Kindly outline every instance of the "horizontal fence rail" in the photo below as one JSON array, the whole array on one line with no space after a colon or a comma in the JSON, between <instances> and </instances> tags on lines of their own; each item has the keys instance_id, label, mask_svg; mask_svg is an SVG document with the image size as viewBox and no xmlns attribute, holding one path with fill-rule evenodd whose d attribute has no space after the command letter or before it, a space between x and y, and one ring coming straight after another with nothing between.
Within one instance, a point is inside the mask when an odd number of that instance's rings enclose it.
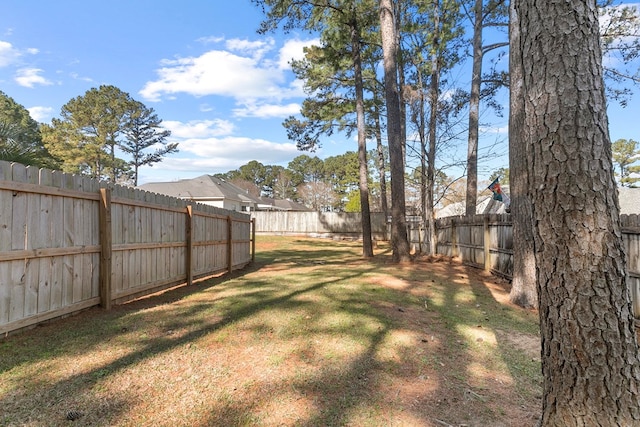
<instances>
[{"instance_id":1,"label":"horizontal fence rail","mask_svg":"<svg viewBox=\"0 0 640 427\"><path fill-rule=\"evenodd\" d=\"M487 270L497 275L511 279L513 274L513 240L511 216L507 214L493 214L442 218L436 220L437 252L444 255L458 257L463 263ZM635 318L640 318L640 215L620 215L621 228L626 255L627 275L627 281L631 294ZM419 232L414 234L424 234L422 227Z\"/></svg>"},{"instance_id":2,"label":"horizontal fence rail","mask_svg":"<svg viewBox=\"0 0 640 427\"><path fill-rule=\"evenodd\" d=\"M436 246L438 254L457 257L466 264L489 271L496 275L511 279L513 272L513 241L511 217L508 213L440 218L436 220ZM315 237L342 237L349 236L358 238L362 236L360 213L281 212L252 212L252 217L256 220L255 229L257 233L265 234L304 235ZM628 285L631 291L635 316L640 319L640 217L636 215L621 215L621 224L627 260ZM413 249L429 248L426 231L419 217L407 217L408 234ZM385 241L389 236L384 215L380 213L371 213L373 237Z\"/></svg>"},{"instance_id":3,"label":"horizontal fence rail","mask_svg":"<svg viewBox=\"0 0 640 427\"><path fill-rule=\"evenodd\" d=\"M255 221L256 232L262 234L293 235L305 235L311 237L358 238L362 238L362 217L360 213L328 212L268 211L257 211L250 214ZM383 213L371 213L372 237L379 240L387 240L387 228L386 219Z\"/></svg>"},{"instance_id":4,"label":"horizontal fence rail","mask_svg":"<svg viewBox=\"0 0 640 427\"><path fill-rule=\"evenodd\" d=\"M190 204L180 199L117 185L111 186L90 178L0 161L0 334L6 333L97 305L105 308L165 289L223 272L242 268L253 260L254 227L249 215L200 204Z\"/></svg>"}]
</instances>

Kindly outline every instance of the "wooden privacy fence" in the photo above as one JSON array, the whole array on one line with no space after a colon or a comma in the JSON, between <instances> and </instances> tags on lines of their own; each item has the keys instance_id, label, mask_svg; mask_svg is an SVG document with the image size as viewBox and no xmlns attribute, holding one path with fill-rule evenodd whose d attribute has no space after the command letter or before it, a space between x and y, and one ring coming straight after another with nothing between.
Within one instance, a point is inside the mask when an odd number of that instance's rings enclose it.
<instances>
[{"instance_id":1,"label":"wooden privacy fence","mask_svg":"<svg viewBox=\"0 0 640 427\"><path fill-rule=\"evenodd\" d=\"M465 263L511 279L513 272L513 241L511 216L507 214L498 215L494 214L463 217L447 217L436 220L437 254L458 257ZM361 215L357 213L283 212L252 212L252 217L256 220L255 227L257 233L266 234L304 235L316 237L347 237L362 238ZM623 237L627 258L628 283L632 294L635 316L640 318L640 219L638 215L621 215ZM428 243L425 239L426 233L419 217L407 217L407 223L409 238L414 249L428 248ZM380 213L372 213L373 238L384 240L389 238L384 215Z\"/></svg>"},{"instance_id":2,"label":"wooden privacy fence","mask_svg":"<svg viewBox=\"0 0 640 427\"><path fill-rule=\"evenodd\" d=\"M253 260L255 249L252 221L248 215L201 204L190 204L180 199L121 186L109 186L94 179L0 161L0 335L100 304L105 308L181 284L190 284L197 279L244 267Z\"/></svg>"},{"instance_id":3,"label":"wooden privacy fence","mask_svg":"<svg viewBox=\"0 0 640 427\"><path fill-rule=\"evenodd\" d=\"M451 217L441 218L436 221L437 252L444 255L458 257L465 263L507 278L511 278L513 273L513 241L511 215L507 214L498 215L494 214L459 217ZM627 261L627 281L631 294L635 316L640 319L640 215L621 215L622 232ZM424 236L424 230L416 226L410 233L414 242L422 243L419 236Z\"/></svg>"},{"instance_id":4,"label":"wooden privacy fence","mask_svg":"<svg viewBox=\"0 0 640 427\"><path fill-rule=\"evenodd\" d=\"M362 238L362 217L360 213L329 212L266 211L259 211L250 213L255 222L256 233L266 234L289 235L304 235L312 237ZM387 227L384 213L371 213L372 233L372 239L387 240Z\"/></svg>"}]
</instances>

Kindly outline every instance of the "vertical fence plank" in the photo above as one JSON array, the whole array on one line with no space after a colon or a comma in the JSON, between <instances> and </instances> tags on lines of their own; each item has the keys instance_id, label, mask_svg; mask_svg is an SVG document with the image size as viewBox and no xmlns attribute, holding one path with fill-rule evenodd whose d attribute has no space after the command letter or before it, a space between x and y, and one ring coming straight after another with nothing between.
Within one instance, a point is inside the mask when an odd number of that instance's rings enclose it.
<instances>
[{"instance_id":1,"label":"vertical fence plank","mask_svg":"<svg viewBox=\"0 0 640 427\"><path fill-rule=\"evenodd\" d=\"M53 247L53 238L52 233L57 224L52 221L53 214L53 197L47 194L39 195L35 194L40 197L40 208L38 214L39 223L38 228L38 233L40 236L37 242L38 248L49 248ZM51 310L52 298L51 293L52 289L51 285L54 261L54 257L45 258L39 259L39 271L37 307L37 313L43 313ZM39 185L52 186L52 172L41 168L39 178Z\"/></svg>"},{"instance_id":2,"label":"vertical fence plank","mask_svg":"<svg viewBox=\"0 0 640 427\"><path fill-rule=\"evenodd\" d=\"M251 221L251 261L253 262L255 261L256 249L256 220L254 217Z\"/></svg>"},{"instance_id":3,"label":"vertical fence plank","mask_svg":"<svg viewBox=\"0 0 640 427\"><path fill-rule=\"evenodd\" d=\"M186 228L185 232L186 236L186 246L185 261L186 275L187 279L186 281L187 285L193 285L193 206L189 204L186 208Z\"/></svg>"},{"instance_id":4,"label":"vertical fence plank","mask_svg":"<svg viewBox=\"0 0 640 427\"><path fill-rule=\"evenodd\" d=\"M14 192L10 190L0 190L0 252L10 251L12 246L13 216L13 206ZM11 290L12 286L11 277L11 262L0 262L0 325L9 322L9 316L11 300ZM11 163L0 160L0 180L11 181Z\"/></svg>"},{"instance_id":5,"label":"vertical fence plank","mask_svg":"<svg viewBox=\"0 0 640 427\"><path fill-rule=\"evenodd\" d=\"M233 249L233 220L231 214L227 218L227 265L227 269L230 274L233 270L233 257L232 253Z\"/></svg>"},{"instance_id":6,"label":"vertical fence plank","mask_svg":"<svg viewBox=\"0 0 640 427\"><path fill-rule=\"evenodd\" d=\"M484 261L484 271L490 271L492 263L491 256L491 236L489 220L489 216L485 215L483 219L483 239Z\"/></svg>"},{"instance_id":7,"label":"vertical fence plank","mask_svg":"<svg viewBox=\"0 0 640 427\"><path fill-rule=\"evenodd\" d=\"M101 251L100 260L100 298L101 306L107 310L111 310L112 298L111 279L112 261L111 208L111 191L107 188L100 188L100 195L99 222L99 231Z\"/></svg>"},{"instance_id":8,"label":"vertical fence plank","mask_svg":"<svg viewBox=\"0 0 640 427\"><path fill-rule=\"evenodd\" d=\"M0 162L0 180L16 183L17 190L0 190L0 257L0 291L0 331L10 331L98 304L109 310L116 303L173 286L212 274L232 270L255 259L255 221L240 218L239 214L209 206L190 204L182 200L119 186L106 186L86 177L42 170Z\"/></svg>"}]
</instances>

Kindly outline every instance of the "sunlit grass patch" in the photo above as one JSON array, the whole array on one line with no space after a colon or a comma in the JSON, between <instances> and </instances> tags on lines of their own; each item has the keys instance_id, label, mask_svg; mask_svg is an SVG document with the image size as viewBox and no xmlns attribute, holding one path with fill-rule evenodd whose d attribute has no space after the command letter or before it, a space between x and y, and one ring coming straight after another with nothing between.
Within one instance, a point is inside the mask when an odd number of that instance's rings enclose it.
<instances>
[{"instance_id":1,"label":"sunlit grass patch","mask_svg":"<svg viewBox=\"0 0 640 427\"><path fill-rule=\"evenodd\" d=\"M536 339L536 320L532 314L500 302L492 289L465 267L443 262L396 266L388 262L388 248L378 249L375 260L362 259L360 243L285 237L259 237L256 264L244 271L115 308L111 313L96 309L0 341L0 426L67 426L66 411L74 410L83 414L73 425L118 426L299 425L430 426L445 418L452 425L492 425L496 420L504 425L524 419L526 413L537 410L539 388L539 363L529 349Z\"/></svg>"}]
</instances>

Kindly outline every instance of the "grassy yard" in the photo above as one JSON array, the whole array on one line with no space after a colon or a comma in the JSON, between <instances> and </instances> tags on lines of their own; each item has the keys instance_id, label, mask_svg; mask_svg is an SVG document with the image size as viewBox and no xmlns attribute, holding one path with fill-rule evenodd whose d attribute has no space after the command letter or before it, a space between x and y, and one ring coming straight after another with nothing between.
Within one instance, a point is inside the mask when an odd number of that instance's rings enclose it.
<instances>
[{"instance_id":1,"label":"grassy yard","mask_svg":"<svg viewBox=\"0 0 640 427\"><path fill-rule=\"evenodd\" d=\"M506 284L479 271L444 260L419 259L409 265L391 265L388 247L377 247L375 260L362 260L360 243L289 237L258 237L256 263L239 272L119 306L108 313L97 308L0 340L0 426L468 426L533 426L540 411L541 387L537 314L508 304Z\"/></svg>"}]
</instances>

